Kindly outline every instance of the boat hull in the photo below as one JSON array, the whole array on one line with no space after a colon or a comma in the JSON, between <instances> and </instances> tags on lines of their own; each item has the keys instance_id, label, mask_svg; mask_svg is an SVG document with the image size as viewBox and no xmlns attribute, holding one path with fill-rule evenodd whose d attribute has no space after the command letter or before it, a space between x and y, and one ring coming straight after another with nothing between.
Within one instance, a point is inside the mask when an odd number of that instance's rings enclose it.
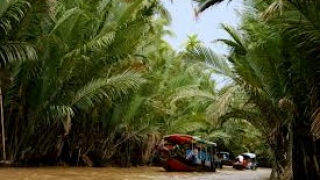
<instances>
[{"instance_id":1,"label":"boat hull","mask_svg":"<svg viewBox=\"0 0 320 180\"><path fill-rule=\"evenodd\" d=\"M177 158L169 158L164 162L163 166L167 171L184 172L215 172L216 170L214 166L212 165L211 167L203 165L196 165L191 163L190 161L184 160Z\"/></svg>"},{"instance_id":2,"label":"boat hull","mask_svg":"<svg viewBox=\"0 0 320 180\"><path fill-rule=\"evenodd\" d=\"M248 168L242 164L234 164L233 167L235 169L241 170L246 169Z\"/></svg>"},{"instance_id":3,"label":"boat hull","mask_svg":"<svg viewBox=\"0 0 320 180\"><path fill-rule=\"evenodd\" d=\"M256 164L254 164L250 166L243 164L239 163L235 163L233 166L234 169L241 170L247 169L256 170L257 167Z\"/></svg>"}]
</instances>

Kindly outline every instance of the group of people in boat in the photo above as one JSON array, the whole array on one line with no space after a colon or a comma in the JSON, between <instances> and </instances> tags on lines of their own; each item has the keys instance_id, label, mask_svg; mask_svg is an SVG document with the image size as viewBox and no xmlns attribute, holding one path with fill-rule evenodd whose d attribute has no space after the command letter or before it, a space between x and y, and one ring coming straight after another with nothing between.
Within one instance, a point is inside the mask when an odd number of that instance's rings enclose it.
<instances>
[{"instance_id":1,"label":"group of people in boat","mask_svg":"<svg viewBox=\"0 0 320 180\"><path fill-rule=\"evenodd\" d=\"M245 167L249 169L252 165L252 163L250 159L251 158L247 158L245 159L242 155L238 155L236 158L236 162L235 163L241 164Z\"/></svg>"},{"instance_id":2,"label":"group of people in boat","mask_svg":"<svg viewBox=\"0 0 320 180\"><path fill-rule=\"evenodd\" d=\"M222 168L222 164L224 159L218 156L217 148L217 144L195 136L174 134L172 135L164 136L163 141L156 146L157 151L163 166L166 170L171 171L205 171L214 172L217 166L218 167ZM256 155L248 152L240 154L237 158L237 162L232 161L231 164L236 169L250 169L255 170L257 166Z\"/></svg>"},{"instance_id":3,"label":"group of people in boat","mask_svg":"<svg viewBox=\"0 0 320 180\"><path fill-rule=\"evenodd\" d=\"M199 165L204 165L209 167L213 165L211 163L213 155L204 148L200 146L194 146L192 147L184 145L175 145L170 152L171 152L171 157L176 157L183 158L188 161L192 164Z\"/></svg>"}]
</instances>

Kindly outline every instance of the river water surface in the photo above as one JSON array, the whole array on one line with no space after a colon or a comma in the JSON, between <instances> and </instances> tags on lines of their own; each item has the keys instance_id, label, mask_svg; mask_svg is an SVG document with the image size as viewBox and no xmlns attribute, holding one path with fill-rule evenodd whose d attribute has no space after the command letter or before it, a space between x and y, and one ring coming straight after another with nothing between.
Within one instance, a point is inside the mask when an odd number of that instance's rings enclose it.
<instances>
[{"instance_id":1,"label":"river water surface","mask_svg":"<svg viewBox=\"0 0 320 180\"><path fill-rule=\"evenodd\" d=\"M188 173L166 172L161 168L157 167L153 167L111 168L87 168L81 167L77 168L69 167L54 167L50 168L6 168L0 169L0 180L70 180L267 180L272 170L268 169L259 168L255 171L247 170L242 171L234 170L229 167L225 167L221 170L219 169L214 173Z\"/></svg>"}]
</instances>

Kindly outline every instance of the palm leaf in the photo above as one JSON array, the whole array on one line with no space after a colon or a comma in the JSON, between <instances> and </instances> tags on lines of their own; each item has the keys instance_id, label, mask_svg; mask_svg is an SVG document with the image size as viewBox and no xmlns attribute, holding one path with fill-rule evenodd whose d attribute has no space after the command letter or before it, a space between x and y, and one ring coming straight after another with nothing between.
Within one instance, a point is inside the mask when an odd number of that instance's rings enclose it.
<instances>
[{"instance_id":1,"label":"palm leaf","mask_svg":"<svg viewBox=\"0 0 320 180\"><path fill-rule=\"evenodd\" d=\"M226 132L225 132L221 130L215 130L213 131L207 135L208 138L213 139L223 139L224 141L225 142L229 142L232 137L231 135Z\"/></svg>"},{"instance_id":2,"label":"palm leaf","mask_svg":"<svg viewBox=\"0 0 320 180\"><path fill-rule=\"evenodd\" d=\"M0 36L3 35L9 35L10 32L14 29L16 24L18 23L25 17L26 13L31 6L29 2L24 0L20 0L16 1L10 0L9 1L5 0L0 2Z\"/></svg>"},{"instance_id":3,"label":"palm leaf","mask_svg":"<svg viewBox=\"0 0 320 180\"><path fill-rule=\"evenodd\" d=\"M107 79L107 90L110 94L114 96L121 93L126 94L128 93L130 89L136 89L141 85L147 81L143 78L142 78L140 73L131 71L126 71L121 74L115 75L114 75Z\"/></svg>"},{"instance_id":4,"label":"palm leaf","mask_svg":"<svg viewBox=\"0 0 320 180\"><path fill-rule=\"evenodd\" d=\"M226 114L230 108L231 107L230 104L236 104L235 100L236 101L241 101L240 99L234 100L236 96L236 92L239 91L239 87L237 86L231 86L228 88L226 88L218 94L216 100L208 106L206 111L207 117L211 122L215 125L219 124L220 118L222 116Z\"/></svg>"},{"instance_id":5,"label":"palm leaf","mask_svg":"<svg viewBox=\"0 0 320 180\"><path fill-rule=\"evenodd\" d=\"M196 132L202 130L207 129L209 124L206 121L205 116L197 115L199 116L192 116L189 118L185 118L171 121L170 125L167 130L166 128L166 133L189 133Z\"/></svg>"},{"instance_id":6,"label":"palm leaf","mask_svg":"<svg viewBox=\"0 0 320 180\"><path fill-rule=\"evenodd\" d=\"M63 105L51 105L49 108L50 116L54 119L60 119L65 117L69 115L72 116L74 116L74 112L71 107Z\"/></svg>"},{"instance_id":7,"label":"palm leaf","mask_svg":"<svg viewBox=\"0 0 320 180\"><path fill-rule=\"evenodd\" d=\"M196 10L196 14L198 14L202 12L208 8L221 2L225 0L194 0L198 2L199 2L198 9Z\"/></svg>"},{"instance_id":8,"label":"palm leaf","mask_svg":"<svg viewBox=\"0 0 320 180\"><path fill-rule=\"evenodd\" d=\"M223 30L224 30L229 34L227 35L231 36L232 40L224 39L218 39L213 42L221 42L227 45L232 48L232 51L237 53L238 54L244 55L245 54L247 50L245 44L243 43L245 43L243 39L236 30L232 27L225 24L220 25L222 26Z\"/></svg>"},{"instance_id":9,"label":"palm leaf","mask_svg":"<svg viewBox=\"0 0 320 180\"><path fill-rule=\"evenodd\" d=\"M16 42L8 41L10 42L1 43L0 41L0 61L1 67L5 66L5 65L15 61L26 60L33 60L37 58L36 52L34 47L31 45L27 43L21 42Z\"/></svg>"},{"instance_id":10,"label":"palm leaf","mask_svg":"<svg viewBox=\"0 0 320 180\"><path fill-rule=\"evenodd\" d=\"M186 58L191 58L199 61L200 60L206 62L209 66L212 71L218 74L228 77L233 77L233 74L231 69L227 62L227 60L225 57L221 56L220 56L215 53L209 48L201 46L197 46L197 47L193 49L186 55L188 57Z\"/></svg>"},{"instance_id":11,"label":"palm leaf","mask_svg":"<svg viewBox=\"0 0 320 180\"><path fill-rule=\"evenodd\" d=\"M211 93L204 91L201 90L197 88L193 87L190 87L179 90L177 93L176 93L172 95L170 99L172 99L170 103L171 106L174 107L175 107L175 103L176 103L181 100L187 100L196 99L197 101L204 102L211 102L215 101L216 97Z\"/></svg>"},{"instance_id":12,"label":"palm leaf","mask_svg":"<svg viewBox=\"0 0 320 180\"><path fill-rule=\"evenodd\" d=\"M84 110L94 107L95 103L100 101L104 99L111 101L113 97L123 94L128 94L129 90L133 89L137 89L141 84L145 82L141 75L135 72L126 71L123 73L118 75L114 75L109 78L103 78L95 79L85 85L77 91L74 95L70 104L73 107Z\"/></svg>"}]
</instances>

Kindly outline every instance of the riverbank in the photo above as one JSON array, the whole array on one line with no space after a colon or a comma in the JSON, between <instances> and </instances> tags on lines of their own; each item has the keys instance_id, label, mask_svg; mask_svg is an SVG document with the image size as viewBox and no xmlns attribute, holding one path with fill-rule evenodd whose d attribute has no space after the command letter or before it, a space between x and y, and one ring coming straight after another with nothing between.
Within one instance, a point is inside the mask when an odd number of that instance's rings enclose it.
<instances>
[{"instance_id":1,"label":"riverbank","mask_svg":"<svg viewBox=\"0 0 320 180\"><path fill-rule=\"evenodd\" d=\"M265 168L259 168L255 171L247 170L242 171L234 170L230 167L225 166L223 169L219 169L214 173L186 173L168 172L164 171L162 167L150 167L116 168L91 168L81 167L77 168L73 167L56 167L34 168L6 168L0 169L0 179L25 180L25 179L32 180L101 180L161 180L165 179L176 180L213 180L211 179L219 180L266 180L270 177L271 169Z\"/></svg>"}]
</instances>

